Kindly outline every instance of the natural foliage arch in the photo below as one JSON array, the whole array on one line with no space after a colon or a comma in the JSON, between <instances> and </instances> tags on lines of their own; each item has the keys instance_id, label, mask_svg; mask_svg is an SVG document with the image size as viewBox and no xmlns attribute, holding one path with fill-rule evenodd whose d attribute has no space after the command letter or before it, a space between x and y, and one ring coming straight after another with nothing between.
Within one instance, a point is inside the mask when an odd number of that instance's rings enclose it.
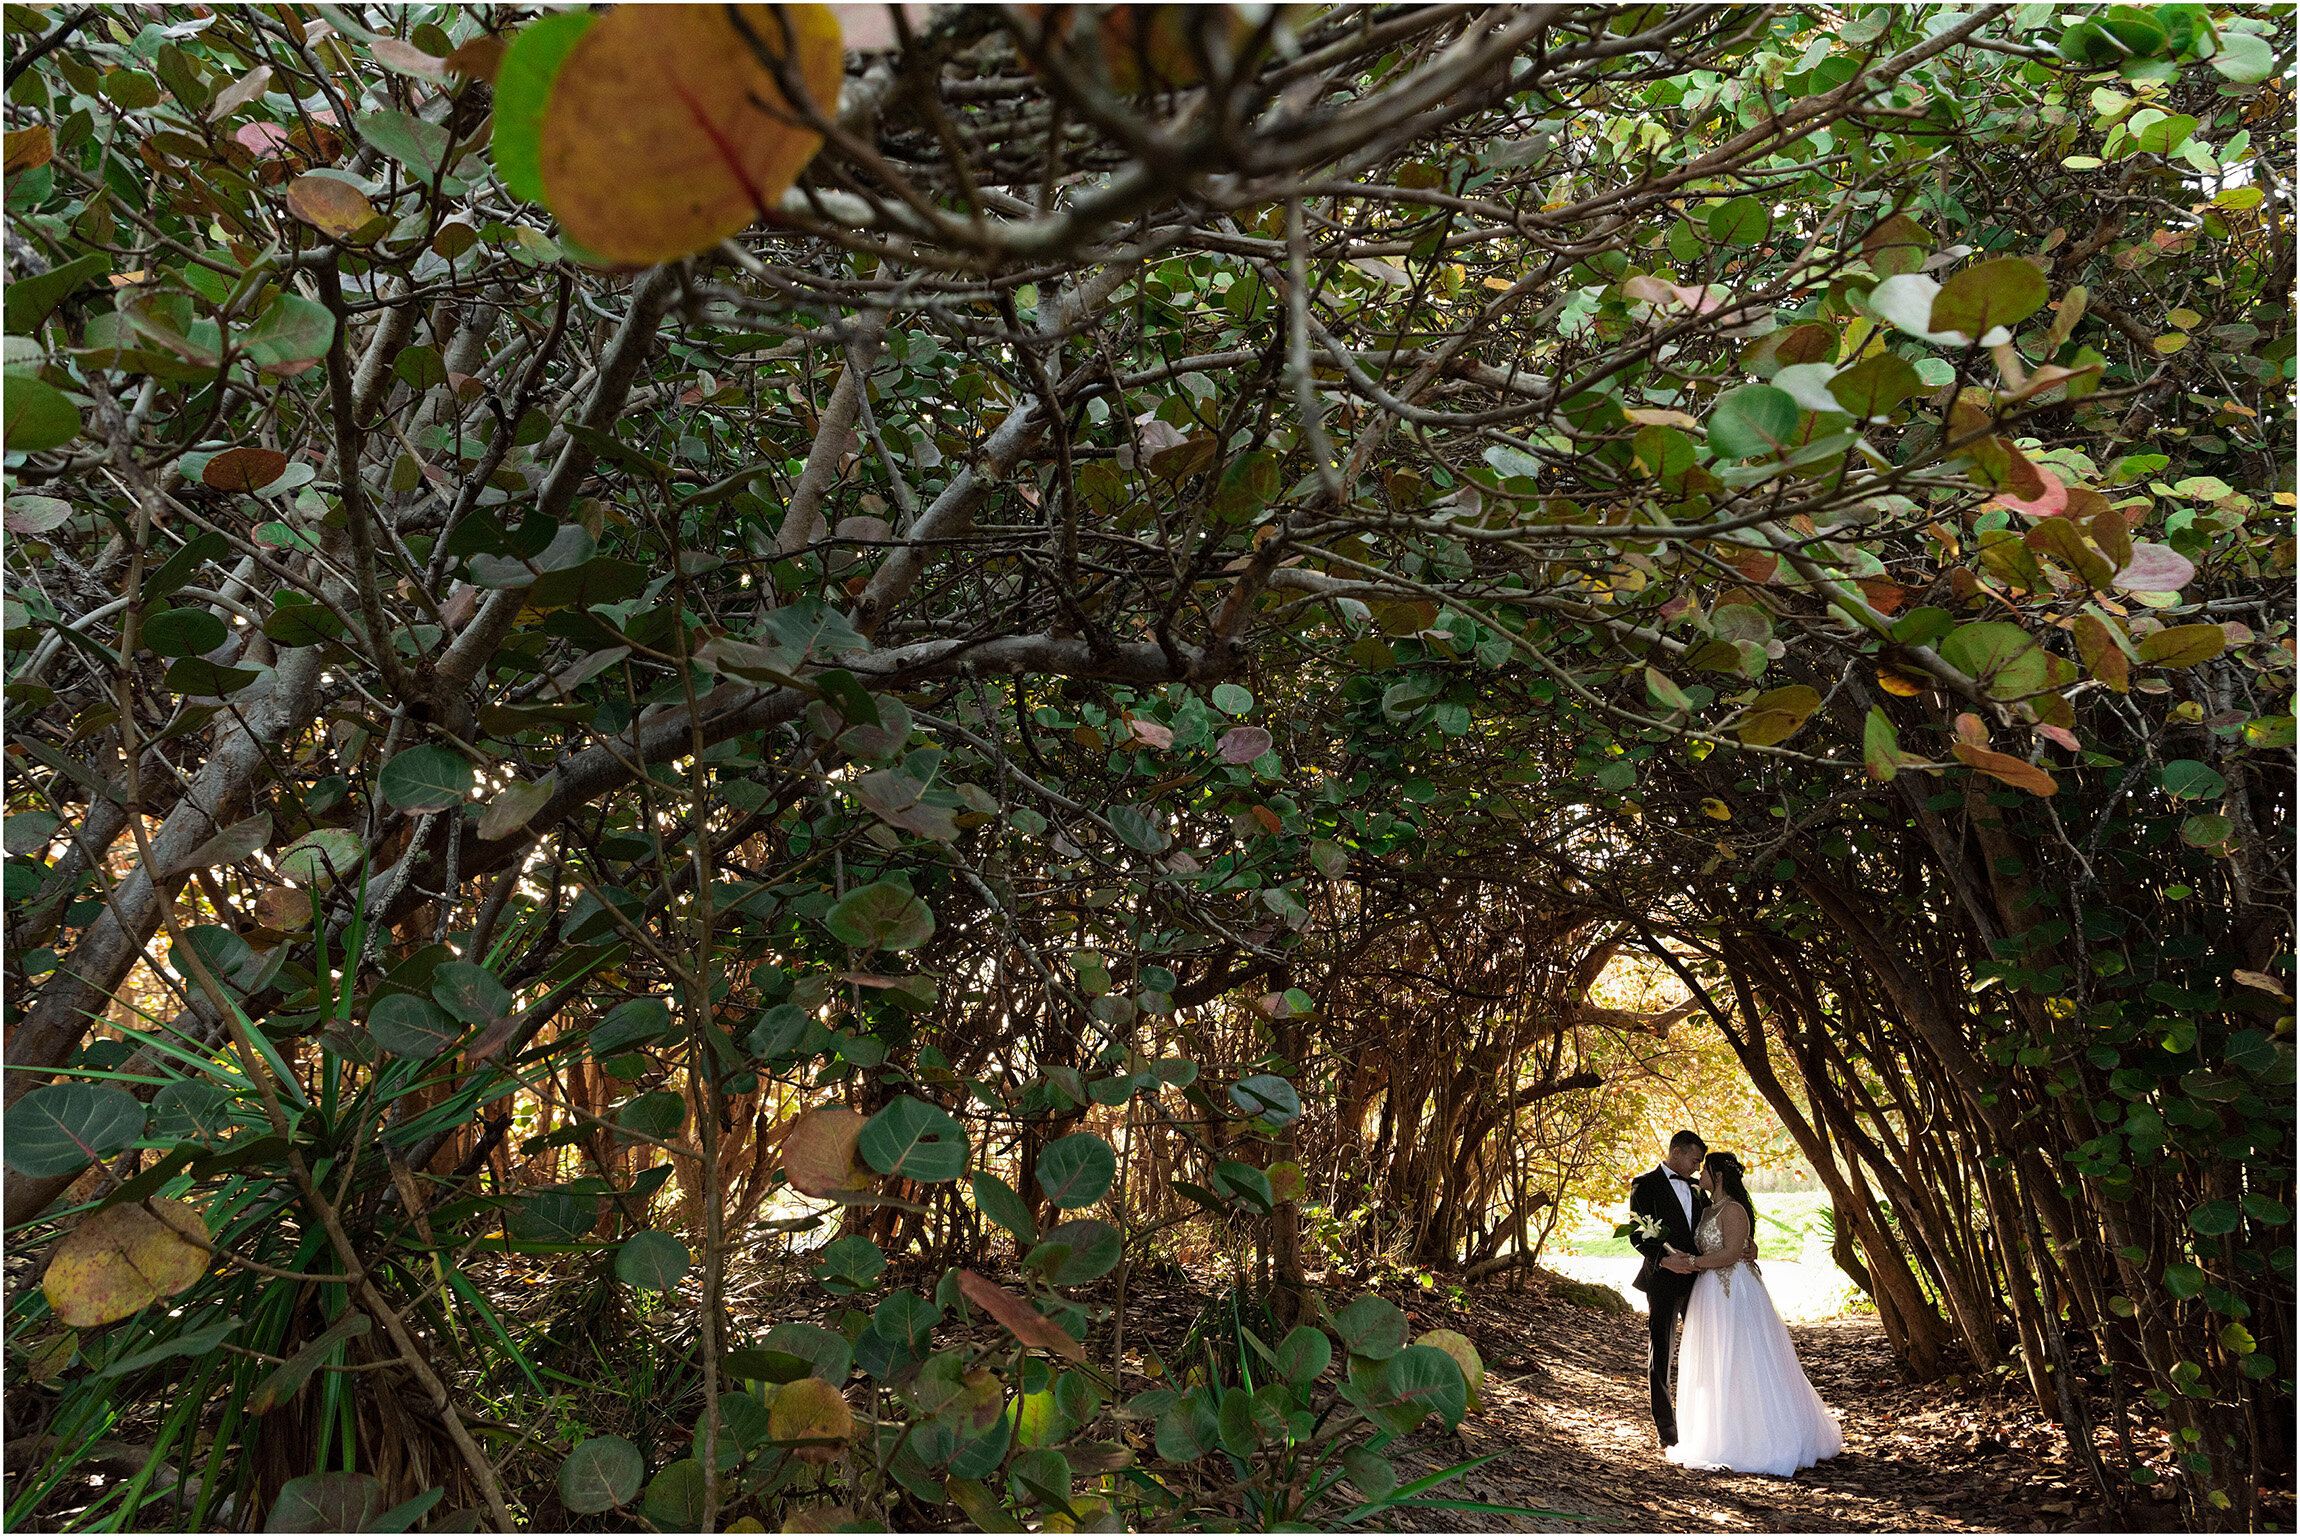
<instances>
[{"instance_id":1,"label":"natural foliage arch","mask_svg":"<svg viewBox=\"0 0 2300 1537\"><path fill-rule=\"evenodd\" d=\"M1305 1256L1338 1234L1482 1277L1520 1264L1649 1040L1709 1020L1832 1192L1842 1256L1912 1373L2018 1366L2115 1509L2137 1484L2171 1478L2191 1526L2249 1528L2291 1456L2292 17L2274 6L2008 6L854 7L6 7L8 1340L42 1504L125 1407L151 1432L75 1524L406 1528L461 1508L488 1522L1286 1525L1413 1507L1388 1458L1396 1438L1471 1410L1481 1366L1459 1337L1410 1341L1394 1303L1321 1291ZM1185 1230L1242 1260L1228 1347L1143 1390L1127 1288ZM601 1330L663 1341L675 1380L626 1388L618 1432L554 1439L543 1384ZM845 1328L729 1311L733 1272L790 1239ZM524 1332L473 1284L524 1265L578 1299ZM1666 969L1684 1004L1609 1010L1591 990L1617 956Z\"/></svg>"}]
</instances>

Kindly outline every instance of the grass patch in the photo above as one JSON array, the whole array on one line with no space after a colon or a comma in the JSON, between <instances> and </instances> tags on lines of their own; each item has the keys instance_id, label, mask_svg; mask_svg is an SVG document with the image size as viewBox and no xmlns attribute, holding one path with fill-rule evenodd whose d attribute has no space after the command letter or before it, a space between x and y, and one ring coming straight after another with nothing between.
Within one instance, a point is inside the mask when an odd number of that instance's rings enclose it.
<instances>
[{"instance_id":1,"label":"grass patch","mask_svg":"<svg viewBox=\"0 0 2300 1537\"><path fill-rule=\"evenodd\" d=\"M1832 1202L1825 1191L1752 1194L1756 1210L1756 1239L1763 1254L1780 1260L1803 1260L1809 1247L1821 1251L1812 1257L1824 1260L1830 1239L1828 1218ZM1565 1252L1592 1257L1628 1257L1637 1254L1626 1238L1615 1237L1611 1229L1628 1218L1626 1199L1612 1207L1584 1208L1581 1221L1557 1235Z\"/></svg>"}]
</instances>

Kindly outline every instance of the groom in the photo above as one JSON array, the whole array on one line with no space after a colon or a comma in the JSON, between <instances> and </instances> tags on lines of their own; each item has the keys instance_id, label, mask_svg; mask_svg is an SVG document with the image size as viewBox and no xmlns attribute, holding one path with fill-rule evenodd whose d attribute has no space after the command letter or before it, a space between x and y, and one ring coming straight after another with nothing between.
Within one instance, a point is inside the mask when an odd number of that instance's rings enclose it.
<instances>
[{"instance_id":1,"label":"groom","mask_svg":"<svg viewBox=\"0 0 2300 1537\"><path fill-rule=\"evenodd\" d=\"M1669 1379L1672 1345L1677 1326L1691 1297L1697 1275L1688 1262L1668 1255L1671 1248L1684 1257L1700 1252L1694 1233L1709 1202L1695 1181L1707 1148L1701 1137L1687 1129L1674 1134L1662 1163L1633 1182L1630 1205L1633 1216L1652 1218L1661 1228L1657 1236L1631 1240L1645 1261L1632 1284L1649 1298L1649 1351L1648 1372L1652 1412L1662 1447L1674 1446L1678 1437ZM1746 1257L1757 1258L1753 1241Z\"/></svg>"}]
</instances>

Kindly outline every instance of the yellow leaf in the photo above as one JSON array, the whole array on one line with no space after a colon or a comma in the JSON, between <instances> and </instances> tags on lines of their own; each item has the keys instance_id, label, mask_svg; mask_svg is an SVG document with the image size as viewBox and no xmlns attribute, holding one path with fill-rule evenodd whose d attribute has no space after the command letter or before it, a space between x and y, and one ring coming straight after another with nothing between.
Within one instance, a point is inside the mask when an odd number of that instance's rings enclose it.
<instances>
[{"instance_id":1,"label":"yellow leaf","mask_svg":"<svg viewBox=\"0 0 2300 1537\"><path fill-rule=\"evenodd\" d=\"M1701 424L1699 419L1685 412L1668 409L1644 408L1624 408L1623 414L1629 421L1642 425L1666 425L1693 428L1699 428Z\"/></svg>"},{"instance_id":2,"label":"yellow leaf","mask_svg":"<svg viewBox=\"0 0 2300 1537\"><path fill-rule=\"evenodd\" d=\"M299 219L334 239L342 240L377 217L377 211L356 188L331 176L307 174L294 179L287 188L289 210Z\"/></svg>"},{"instance_id":3,"label":"yellow leaf","mask_svg":"<svg viewBox=\"0 0 2300 1537\"><path fill-rule=\"evenodd\" d=\"M208 1237L199 1213L182 1201L155 1199L150 1205L163 1215L156 1217L139 1205L124 1204L85 1218L63 1241L43 1280L43 1290L58 1319L72 1328L92 1327L130 1316L163 1297L177 1294L197 1280L207 1267L208 1251L178 1233Z\"/></svg>"},{"instance_id":4,"label":"yellow leaf","mask_svg":"<svg viewBox=\"0 0 2300 1537\"><path fill-rule=\"evenodd\" d=\"M2188 344L2190 337L2183 333L2170 333L2156 338L2153 345L2160 354L2169 355L2179 352Z\"/></svg>"},{"instance_id":5,"label":"yellow leaf","mask_svg":"<svg viewBox=\"0 0 2300 1537\"><path fill-rule=\"evenodd\" d=\"M669 261L714 245L771 212L822 142L789 103L759 53L790 58L817 113L834 114L843 70L843 43L836 19L821 5L624 5L606 14L575 43L552 86L540 135L540 169L547 200L569 238L610 261L639 266Z\"/></svg>"},{"instance_id":6,"label":"yellow leaf","mask_svg":"<svg viewBox=\"0 0 2300 1537\"><path fill-rule=\"evenodd\" d=\"M1700 809L1705 816L1721 821L1730 820L1732 816L1730 808L1718 798L1709 797L1702 800Z\"/></svg>"}]
</instances>

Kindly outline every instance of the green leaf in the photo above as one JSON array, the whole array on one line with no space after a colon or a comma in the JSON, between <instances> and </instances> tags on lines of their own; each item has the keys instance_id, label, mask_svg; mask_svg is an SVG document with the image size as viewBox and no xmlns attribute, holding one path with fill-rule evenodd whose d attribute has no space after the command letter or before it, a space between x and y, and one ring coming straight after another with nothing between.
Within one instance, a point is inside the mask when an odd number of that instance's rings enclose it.
<instances>
[{"instance_id":1,"label":"green leaf","mask_svg":"<svg viewBox=\"0 0 2300 1537\"><path fill-rule=\"evenodd\" d=\"M2177 800L2213 800L2225 795L2227 783L2223 776L2203 762L2187 759L2175 759L2165 764L2161 772L2161 784L2166 793Z\"/></svg>"},{"instance_id":2,"label":"green leaf","mask_svg":"<svg viewBox=\"0 0 2300 1537\"><path fill-rule=\"evenodd\" d=\"M403 751L387 761L378 775L378 788L395 808L411 813L437 811L460 805L469 793L475 780L473 765L459 753L442 746L428 744Z\"/></svg>"},{"instance_id":3,"label":"green leaf","mask_svg":"<svg viewBox=\"0 0 2300 1537\"><path fill-rule=\"evenodd\" d=\"M111 272L114 260L108 253L98 252L80 257L42 274L15 279L6 286L4 301L5 331L12 336L32 337L55 307L81 287Z\"/></svg>"},{"instance_id":4,"label":"green leaf","mask_svg":"<svg viewBox=\"0 0 2300 1537\"><path fill-rule=\"evenodd\" d=\"M1065 1251L1049 1277L1056 1285L1067 1286L1081 1285L1098 1278L1116 1267L1122 1255L1122 1239L1115 1228L1097 1219L1081 1218L1059 1224L1048 1232L1032 1254L1059 1246Z\"/></svg>"},{"instance_id":5,"label":"green leaf","mask_svg":"<svg viewBox=\"0 0 2300 1537\"><path fill-rule=\"evenodd\" d=\"M2213 68L2236 85L2252 85L2265 80L2275 73L2275 50L2268 40L2255 34L2224 31L2219 36L2219 48L2210 61Z\"/></svg>"},{"instance_id":6,"label":"green leaf","mask_svg":"<svg viewBox=\"0 0 2300 1537\"><path fill-rule=\"evenodd\" d=\"M958 1122L939 1108L906 1095L897 1097L867 1121L859 1137L859 1150L864 1159L880 1173L931 1183L955 1179L965 1170L968 1159L968 1141Z\"/></svg>"},{"instance_id":7,"label":"green leaf","mask_svg":"<svg viewBox=\"0 0 2300 1537\"><path fill-rule=\"evenodd\" d=\"M655 1475L646 1488L643 1503L644 1514L657 1530L667 1532L695 1532L701 1530L706 1478L699 1460L686 1458L671 1463Z\"/></svg>"},{"instance_id":8,"label":"green leaf","mask_svg":"<svg viewBox=\"0 0 2300 1537\"><path fill-rule=\"evenodd\" d=\"M2198 125L2194 116L2172 115L2148 123L2133 135L2134 145L2139 152L2170 155L2189 139Z\"/></svg>"},{"instance_id":9,"label":"green leaf","mask_svg":"<svg viewBox=\"0 0 2300 1537\"><path fill-rule=\"evenodd\" d=\"M2192 1208L2188 1219L2190 1227L2199 1234L2208 1237L2216 1237L2235 1231L2241 1222L2241 1215L2236 1204L2225 1200L2211 1200Z\"/></svg>"},{"instance_id":10,"label":"green leaf","mask_svg":"<svg viewBox=\"0 0 2300 1537\"><path fill-rule=\"evenodd\" d=\"M1721 458L1744 459L1776 454L1791 446L1801 414L1793 398L1784 391L1762 384L1749 384L1734 390L1719 398L1707 422L1707 440L1711 451Z\"/></svg>"},{"instance_id":11,"label":"green leaf","mask_svg":"<svg viewBox=\"0 0 2300 1537\"><path fill-rule=\"evenodd\" d=\"M2231 818L2216 813L2199 815L2187 818L2180 827L2182 841L2192 847L2211 849L2224 845L2233 834L2235 825Z\"/></svg>"},{"instance_id":12,"label":"green leaf","mask_svg":"<svg viewBox=\"0 0 2300 1537\"><path fill-rule=\"evenodd\" d=\"M1307 1325L1294 1327L1281 1342L1276 1352L1276 1367L1285 1381L1296 1385L1312 1382L1327 1370L1332 1358L1331 1343L1322 1331Z\"/></svg>"},{"instance_id":13,"label":"green leaf","mask_svg":"<svg viewBox=\"0 0 2300 1537\"><path fill-rule=\"evenodd\" d=\"M1056 1206L1068 1209L1085 1206L1099 1199L1109 1190L1116 1171L1116 1157L1109 1145L1093 1133L1079 1133L1053 1141L1039 1153L1035 1176L1043 1192Z\"/></svg>"},{"instance_id":14,"label":"green leaf","mask_svg":"<svg viewBox=\"0 0 2300 1537\"><path fill-rule=\"evenodd\" d=\"M1141 852L1154 854L1163 850L1169 842L1167 834L1157 823L1153 813L1137 807L1122 805L1110 808L1107 815L1113 829L1124 842Z\"/></svg>"},{"instance_id":15,"label":"green leaf","mask_svg":"<svg viewBox=\"0 0 2300 1537\"><path fill-rule=\"evenodd\" d=\"M1254 697L1250 691L1236 684L1224 683L1218 685L1211 691L1210 698L1215 707L1234 717L1243 717L1251 713L1254 707Z\"/></svg>"},{"instance_id":16,"label":"green leaf","mask_svg":"<svg viewBox=\"0 0 2300 1537\"><path fill-rule=\"evenodd\" d=\"M0 380L0 438L9 452L38 452L58 447L78 437L83 426L79 411L60 391L27 373L9 371Z\"/></svg>"},{"instance_id":17,"label":"green leaf","mask_svg":"<svg viewBox=\"0 0 2300 1537\"><path fill-rule=\"evenodd\" d=\"M1934 332L1956 331L1987 346L2000 339L1989 335L1996 327L2010 327L2043 307L2050 295L2043 272L2036 265L2021 257L2004 257L1965 267L1942 285L1931 306L1928 328Z\"/></svg>"},{"instance_id":18,"label":"green leaf","mask_svg":"<svg viewBox=\"0 0 2300 1537\"><path fill-rule=\"evenodd\" d=\"M376 999L370 1008L367 1023L369 1033L384 1051L396 1057L426 1061L442 1053L463 1035L463 1026L450 1020L430 999L410 993L390 993Z\"/></svg>"},{"instance_id":19,"label":"green leaf","mask_svg":"<svg viewBox=\"0 0 2300 1537\"><path fill-rule=\"evenodd\" d=\"M431 996L451 1016L467 1024L485 1025L508 1014L512 1003L512 995L502 982L484 968L467 962L451 961L439 965L431 979Z\"/></svg>"},{"instance_id":20,"label":"green leaf","mask_svg":"<svg viewBox=\"0 0 2300 1537\"><path fill-rule=\"evenodd\" d=\"M386 110L359 116L353 125L361 138L408 169L421 183L430 184L441 174L454 141L448 128L398 111Z\"/></svg>"},{"instance_id":21,"label":"green leaf","mask_svg":"<svg viewBox=\"0 0 2300 1537\"><path fill-rule=\"evenodd\" d=\"M1829 393L1847 413L1863 418L1886 415L1902 401L1919 393L1924 385L1909 362L1890 352L1879 352L1833 376L1826 385Z\"/></svg>"},{"instance_id":22,"label":"green leaf","mask_svg":"<svg viewBox=\"0 0 2300 1537\"><path fill-rule=\"evenodd\" d=\"M785 1354L806 1364L809 1373L836 1385L844 1383L852 1367L852 1349L849 1341L841 1335L817 1325L793 1322L773 1325L761 1338L761 1347L767 1351Z\"/></svg>"},{"instance_id":23,"label":"green leaf","mask_svg":"<svg viewBox=\"0 0 2300 1537\"><path fill-rule=\"evenodd\" d=\"M78 1081L51 1083L29 1093L7 1112L4 1129L4 1160L7 1166L30 1177L62 1176L134 1144L143 1134L147 1108L124 1088Z\"/></svg>"},{"instance_id":24,"label":"green leaf","mask_svg":"<svg viewBox=\"0 0 2300 1537\"><path fill-rule=\"evenodd\" d=\"M647 1230L635 1234L623 1243L616 1256L613 1267L618 1280L637 1289L670 1293L689 1268L692 1258L685 1243L669 1233Z\"/></svg>"},{"instance_id":25,"label":"green leaf","mask_svg":"<svg viewBox=\"0 0 2300 1537\"><path fill-rule=\"evenodd\" d=\"M168 657L202 656L223 646L229 638L228 628L222 619L201 608L166 608L144 620L140 633L143 643L157 655Z\"/></svg>"},{"instance_id":26,"label":"green leaf","mask_svg":"<svg viewBox=\"0 0 2300 1537\"><path fill-rule=\"evenodd\" d=\"M880 881L853 892L830 909L822 920L831 933L844 943L863 949L910 950L923 944L934 934L934 917L928 905L898 884Z\"/></svg>"},{"instance_id":27,"label":"green leaf","mask_svg":"<svg viewBox=\"0 0 2300 1537\"><path fill-rule=\"evenodd\" d=\"M1998 698L2023 698L2042 692L2051 682L2051 657L2030 633L2018 625L1996 621L1963 625L1939 642L1941 657L1986 684L1991 694Z\"/></svg>"},{"instance_id":28,"label":"green leaf","mask_svg":"<svg viewBox=\"0 0 2300 1537\"><path fill-rule=\"evenodd\" d=\"M1399 1353L1404 1347L1408 1332L1408 1321L1396 1305L1378 1296L1369 1296L1350 1303L1333 1316L1334 1328L1345 1347L1351 1354L1374 1360L1385 1360Z\"/></svg>"},{"instance_id":29,"label":"green leaf","mask_svg":"<svg viewBox=\"0 0 2300 1537\"><path fill-rule=\"evenodd\" d=\"M241 352L262 371L291 374L325 356L334 340L335 318L323 305L288 292L275 299L252 326L234 338Z\"/></svg>"},{"instance_id":30,"label":"green leaf","mask_svg":"<svg viewBox=\"0 0 2300 1537\"><path fill-rule=\"evenodd\" d=\"M658 1090L641 1095L620 1108L616 1116L616 1126L658 1141L667 1140L676 1134L686 1119L687 1108L684 1094L670 1090Z\"/></svg>"},{"instance_id":31,"label":"green leaf","mask_svg":"<svg viewBox=\"0 0 2300 1537\"><path fill-rule=\"evenodd\" d=\"M818 1255L814 1271L816 1280L828 1290L843 1295L866 1289L885 1271L888 1262L882 1250L867 1238L851 1234L827 1245Z\"/></svg>"},{"instance_id":32,"label":"green leaf","mask_svg":"<svg viewBox=\"0 0 2300 1537\"><path fill-rule=\"evenodd\" d=\"M1301 1105L1297 1092L1289 1082L1273 1075L1253 1075L1234 1084L1228 1090L1228 1097L1240 1110L1268 1121L1271 1125L1281 1127L1299 1118Z\"/></svg>"},{"instance_id":33,"label":"green leaf","mask_svg":"<svg viewBox=\"0 0 2300 1537\"><path fill-rule=\"evenodd\" d=\"M1343 1452L1341 1460L1344 1469L1351 1481L1368 1501L1381 1501L1397 1487L1397 1473L1392 1462L1363 1445L1353 1445Z\"/></svg>"},{"instance_id":34,"label":"green leaf","mask_svg":"<svg viewBox=\"0 0 2300 1537\"><path fill-rule=\"evenodd\" d=\"M2255 1221L2270 1227L2288 1225L2292 1219L2291 1211L2285 1204L2267 1195L2255 1192L2246 1194L2240 1203L2244 1213Z\"/></svg>"},{"instance_id":35,"label":"green leaf","mask_svg":"<svg viewBox=\"0 0 2300 1537\"><path fill-rule=\"evenodd\" d=\"M2183 1262L2176 1262L2167 1266L2164 1275L2165 1288L2176 1299L2187 1300L2202 1291L2206 1283L2204 1272L2196 1265Z\"/></svg>"},{"instance_id":36,"label":"green leaf","mask_svg":"<svg viewBox=\"0 0 2300 1537\"><path fill-rule=\"evenodd\" d=\"M541 203L545 198L540 169L540 135L544 114L552 86L568 53L597 18L589 11L574 11L543 17L518 32L497 70L491 150L499 178L511 193L524 202Z\"/></svg>"},{"instance_id":37,"label":"green leaf","mask_svg":"<svg viewBox=\"0 0 2300 1537\"><path fill-rule=\"evenodd\" d=\"M976 1209L1012 1234L1018 1244L1026 1248L1037 1241L1038 1234L1028 1208L1019 1195L999 1177L986 1171L976 1171L971 1178Z\"/></svg>"},{"instance_id":38,"label":"green leaf","mask_svg":"<svg viewBox=\"0 0 2300 1537\"><path fill-rule=\"evenodd\" d=\"M1467 1407L1468 1389L1460 1367L1450 1354L1433 1346L1411 1344L1388 1360L1382 1382L1382 1395L1397 1405L1397 1417L1390 1419L1394 1429L1408 1430L1426 1413L1438 1413L1449 1430L1457 1426Z\"/></svg>"},{"instance_id":39,"label":"green leaf","mask_svg":"<svg viewBox=\"0 0 2300 1537\"><path fill-rule=\"evenodd\" d=\"M1772 217L1767 207L1754 196L1743 195L1711 208L1706 219L1711 240L1731 245L1746 247L1761 244L1771 231Z\"/></svg>"},{"instance_id":40,"label":"green leaf","mask_svg":"<svg viewBox=\"0 0 2300 1537\"><path fill-rule=\"evenodd\" d=\"M331 1472L301 1476L285 1482L264 1523L266 1533L331 1533L369 1531L384 1513L386 1497L380 1480L369 1474Z\"/></svg>"}]
</instances>

